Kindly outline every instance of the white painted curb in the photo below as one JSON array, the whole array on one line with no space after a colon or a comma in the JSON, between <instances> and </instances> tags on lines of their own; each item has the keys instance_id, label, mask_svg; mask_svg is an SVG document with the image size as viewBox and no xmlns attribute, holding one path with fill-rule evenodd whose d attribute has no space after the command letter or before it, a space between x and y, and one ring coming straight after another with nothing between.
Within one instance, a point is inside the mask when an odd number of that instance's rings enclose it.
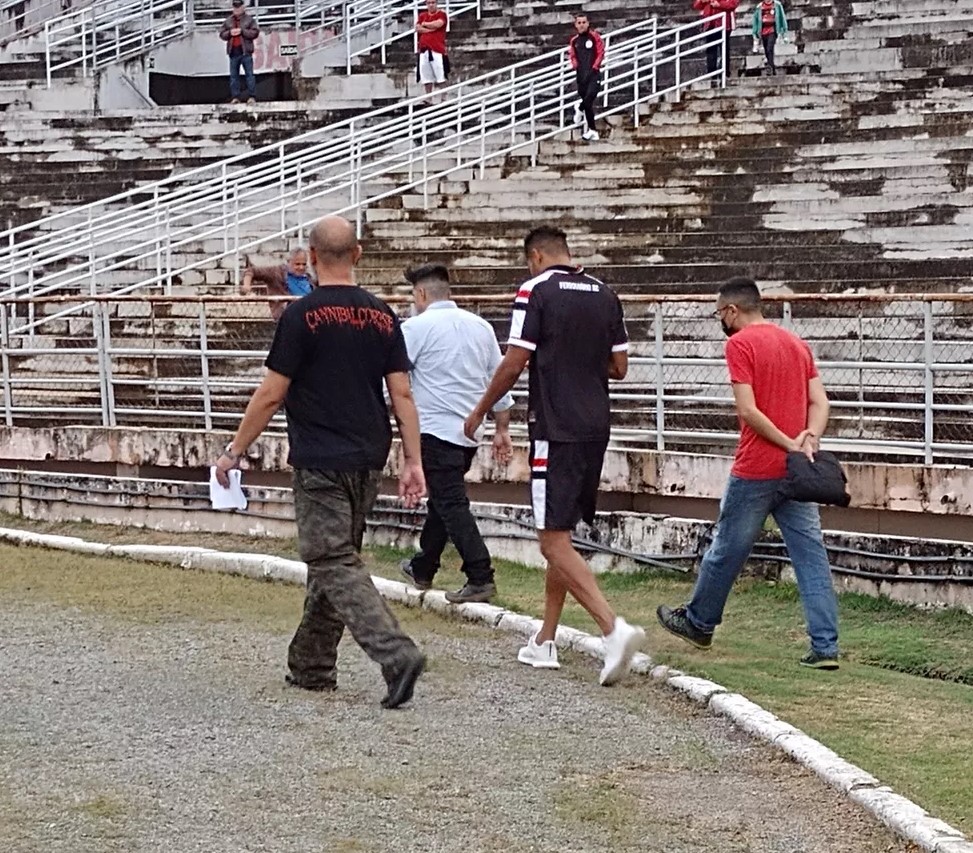
<instances>
[{"instance_id":1,"label":"white painted curb","mask_svg":"<svg viewBox=\"0 0 973 853\"><path fill-rule=\"evenodd\" d=\"M751 735L781 749L897 833L931 853L973 853L973 844L957 829L933 817L916 804L894 792L865 771L848 762L828 748L741 695L729 692L719 684L663 666L655 666L647 655L637 654L633 660L632 670L653 677L726 718ZM103 556L118 556L144 562L171 564L182 568L230 573L257 579L272 579L303 586L306 581L305 563L267 555L224 552L200 547L97 544L75 537L53 535L0 527L0 541ZM373 584L386 599L451 617L456 616L526 637L540 628L540 620L487 604L450 605L441 591L422 592L401 582L373 576ZM602 639L562 625L557 631L556 646L604 659Z\"/></svg>"}]
</instances>

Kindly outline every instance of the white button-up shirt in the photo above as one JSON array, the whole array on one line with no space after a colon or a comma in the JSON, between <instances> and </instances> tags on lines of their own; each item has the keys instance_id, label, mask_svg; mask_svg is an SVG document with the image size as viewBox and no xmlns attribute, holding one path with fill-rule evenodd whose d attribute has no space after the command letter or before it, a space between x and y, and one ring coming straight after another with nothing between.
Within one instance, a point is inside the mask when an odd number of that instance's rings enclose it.
<instances>
[{"instance_id":1,"label":"white button-up shirt","mask_svg":"<svg viewBox=\"0 0 973 853\"><path fill-rule=\"evenodd\" d=\"M422 314L408 319L401 325L412 366L412 388L419 415L420 432L459 446L474 447L479 442L467 440L463 430L465 420L482 398L501 359L501 352L492 327L479 316L459 308L452 300L443 300L430 304ZM513 397L508 393L494 407L494 412L505 411L514 405Z\"/></svg>"}]
</instances>

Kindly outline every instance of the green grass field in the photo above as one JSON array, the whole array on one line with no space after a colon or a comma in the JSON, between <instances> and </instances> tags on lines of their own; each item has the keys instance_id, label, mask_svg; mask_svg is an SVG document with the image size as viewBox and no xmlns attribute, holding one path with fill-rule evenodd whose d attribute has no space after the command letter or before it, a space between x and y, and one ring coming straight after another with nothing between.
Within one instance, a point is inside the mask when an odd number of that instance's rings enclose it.
<instances>
[{"instance_id":1,"label":"green grass field","mask_svg":"<svg viewBox=\"0 0 973 853\"><path fill-rule=\"evenodd\" d=\"M691 589L690 578L662 573L602 576L600 584L619 612L648 630L648 653L657 661L712 680L743 694L819 740L936 815L971 833L973 828L973 616L957 611L925 611L860 595L840 595L842 668L833 673L806 670L796 664L807 643L795 587L754 580L741 581L731 598L712 650L701 653L660 629L653 614L658 603L682 603ZM173 534L81 524L46 524L5 517L0 524L77 536L96 541L192 544L228 550L296 556L294 540L253 539L226 535ZM544 579L538 570L498 561L498 605L525 613L540 614ZM374 573L398 579L399 552L377 548L367 555ZM455 555L449 555L436 586L447 589L462 585ZM570 603L564 615L565 624L591 631L595 628L583 610Z\"/></svg>"}]
</instances>

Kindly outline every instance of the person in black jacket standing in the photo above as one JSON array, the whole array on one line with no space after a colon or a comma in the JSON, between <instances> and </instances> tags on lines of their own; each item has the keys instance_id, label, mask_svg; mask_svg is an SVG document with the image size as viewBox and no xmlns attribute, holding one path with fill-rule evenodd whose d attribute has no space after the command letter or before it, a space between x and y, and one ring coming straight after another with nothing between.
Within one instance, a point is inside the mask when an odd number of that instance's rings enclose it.
<instances>
[{"instance_id":1,"label":"person in black jacket standing","mask_svg":"<svg viewBox=\"0 0 973 853\"><path fill-rule=\"evenodd\" d=\"M600 34L591 28L586 14L578 12L575 16L574 25L577 33L569 40L569 57L572 67L576 72L577 89L580 100L575 109L574 120L576 125L584 122L585 129L582 135L586 141L596 141L599 137L595 127L594 105L601 87L601 67L605 52L604 42Z\"/></svg>"}]
</instances>

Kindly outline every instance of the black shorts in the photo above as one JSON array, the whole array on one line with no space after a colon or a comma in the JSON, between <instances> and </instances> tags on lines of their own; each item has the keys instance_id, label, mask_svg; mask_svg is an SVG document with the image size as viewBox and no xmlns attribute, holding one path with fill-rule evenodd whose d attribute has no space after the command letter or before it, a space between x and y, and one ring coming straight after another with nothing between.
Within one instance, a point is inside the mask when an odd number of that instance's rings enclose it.
<instances>
[{"instance_id":1,"label":"black shorts","mask_svg":"<svg viewBox=\"0 0 973 853\"><path fill-rule=\"evenodd\" d=\"M540 530L573 530L581 519L590 524L594 520L602 467L608 441L562 442L530 440L531 494L535 527Z\"/></svg>"}]
</instances>

